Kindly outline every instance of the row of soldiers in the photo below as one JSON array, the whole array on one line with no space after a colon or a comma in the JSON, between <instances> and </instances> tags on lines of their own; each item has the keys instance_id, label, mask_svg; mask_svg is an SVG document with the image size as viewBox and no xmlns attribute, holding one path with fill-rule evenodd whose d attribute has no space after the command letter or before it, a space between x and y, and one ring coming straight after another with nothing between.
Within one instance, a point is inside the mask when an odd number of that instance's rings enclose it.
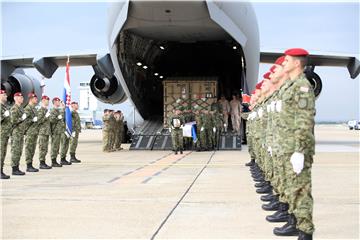
<instances>
[{"instance_id":1,"label":"row of soldiers","mask_svg":"<svg viewBox=\"0 0 360 240\"><path fill-rule=\"evenodd\" d=\"M198 151L207 151L216 149L218 145L219 138L221 133L224 129L223 119L222 114L215 110L210 111L206 110L198 110L198 106L195 106L196 111L188 110L184 110L184 108L180 108L175 110L173 114L169 117L168 122L169 130L171 134L172 138L172 144L175 155L179 151L182 155L184 148L184 139L185 141L185 145L187 149L191 149L194 147ZM187 137L183 138L183 128L186 123L195 122L196 122L196 138Z\"/></svg>"},{"instance_id":2,"label":"row of soldiers","mask_svg":"<svg viewBox=\"0 0 360 240\"><path fill-rule=\"evenodd\" d=\"M105 109L104 114L102 118L103 122L103 151L106 152L111 152L118 151L124 149L120 146L124 140L125 129L124 124L124 118L123 114L120 110L115 112L114 110L109 109Z\"/></svg>"},{"instance_id":3,"label":"row of soldiers","mask_svg":"<svg viewBox=\"0 0 360 240\"><path fill-rule=\"evenodd\" d=\"M37 143L39 147L39 155L40 169L50 169L53 167L62 167L62 165L71 165L71 163L79 163L81 162L75 155L78 143L78 139L81 129L80 118L78 112L78 102L71 102L72 112L72 136L68 135L65 130L65 106L58 97L52 98L53 108L49 111L49 106L50 98L44 95L41 99L41 106L37 107L38 99L34 92L28 95L28 103L24 109L22 106L24 98L21 92L14 93L14 104L10 109L7 103L7 95L5 90L0 90L1 112L1 179L10 179L10 176L6 175L3 170L9 140L11 137L11 157L12 175L25 175L25 173L18 168L24 147L25 153L26 167L26 172L37 172L40 170L33 166L33 160ZM51 137L51 166L46 164L46 158L50 139ZM70 146L70 161L66 161L66 155L69 149ZM60 160L59 164L56 159L60 152Z\"/></svg>"},{"instance_id":4,"label":"row of soldiers","mask_svg":"<svg viewBox=\"0 0 360 240\"><path fill-rule=\"evenodd\" d=\"M285 51L285 55L278 58L275 63L264 76L264 80L258 84L251 97L250 104L251 113L249 114L247 127L248 143L251 160L248 164L255 182L256 192L265 195L261 196L261 200L268 203L261 207L267 211L277 211L265 218L270 222L287 222L284 226L274 228L274 234L280 236L298 236L302 240L310 240L314 231L314 226L312 218L313 200L311 193L311 171L313 160L315 142L314 137L315 96L311 85L303 73L307 62L308 51L297 48Z\"/></svg>"}]
</instances>

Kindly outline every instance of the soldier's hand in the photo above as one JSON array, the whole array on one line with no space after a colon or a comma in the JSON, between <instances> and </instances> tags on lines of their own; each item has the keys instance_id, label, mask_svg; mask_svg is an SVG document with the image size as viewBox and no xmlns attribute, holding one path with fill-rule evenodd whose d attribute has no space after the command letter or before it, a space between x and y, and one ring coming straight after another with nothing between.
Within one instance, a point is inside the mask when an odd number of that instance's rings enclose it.
<instances>
[{"instance_id":1,"label":"soldier's hand","mask_svg":"<svg viewBox=\"0 0 360 240\"><path fill-rule=\"evenodd\" d=\"M201 127L200 131L204 131L204 127Z\"/></svg>"},{"instance_id":2,"label":"soldier's hand","mask_svg":"<svg viewBox=\"0 0 360 240\"><path fill-rule=\"evenodd\" d=\"M213 128L213 132L215 133L216 132L216 128L214 126Z\"/></svg>"},{"instance_id":3,"label":"soldier's hand","mask_svg":"<svg viewBox=\"0 0 360 240\"><path fill-rule=\"evenodd\" d=\"M38 118L35 116L32 121L35 122L37 122Z\"/></svg>"},{"instance_id":4,"label":"soldier's hand","mask_svg":"<svg viewBox=\"0 0 360 240\"><path fill-rule=\"evenodd\" d=\"M290 160L292 164L294 172L298 174L300 174L304 166L304 154L296 152L294 152L291 157Z\"/></svg>"},{"instance_id":5,"label":"soldier's hand","mask_svg":"<svg viewBox=\"0 0 360 240\"><path fill-rule=\"evenodd\" d=\"M47 118L50 116L50 112L47 112L45 115L46 119Z\"/></svg>"},{"instance_id":6,"label":"soldier's hand","mask_svg":"<svg viewBox=\"0 0 360 240\"><path fill-rule=\"evenodd\" d=\"M170 127L169 130L170 134L172 130Z\"/></svg>"},{"instance_id":7,"label":"soldier's hand","mask_svg":"<svg viewBox=\"0 0 360 240\"><path fill-rule=\"evenodd\" d=\"M6 117L10 116L10 113L7 109L4 113L5 118Z\"/></svg>"},{"instance_id":8,"label":"soldier's hand","mask_svg":"<svg viewBox=\"0 0 360 240\"><path fill-rule=\"evenodd\" d=\"M76 132L74 130L72 133L72 137L75 137Z\"/></svg>"},{"instance_id":9,"label":"soldier's hand","mask_svg":"<svg viewBox=\"0 0 360 240\"><path fill-rule=\"evenodd\" d=\"M60 121L62 119L62 115L58 115L57 119L58 118Z\"/></svg>"},{"instance_id":10,"label":"soldier's hand","mask_svg":"<svg viewBox=\"0 0 360 240\"><path fill-rule=\"evenodd\" d=\"M24 113L21 118L23 120L25 120L27 116L26 115L25 113Z\"/></svg>"}]
</instances>

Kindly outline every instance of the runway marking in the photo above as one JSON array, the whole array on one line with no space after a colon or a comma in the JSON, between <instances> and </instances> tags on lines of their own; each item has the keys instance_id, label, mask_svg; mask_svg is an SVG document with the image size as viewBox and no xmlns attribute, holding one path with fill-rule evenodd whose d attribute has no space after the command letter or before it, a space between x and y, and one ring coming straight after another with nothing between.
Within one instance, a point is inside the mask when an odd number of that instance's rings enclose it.
<instances>
[{"instance_id":1,"label":"runway marking","mask_svg":"<svg viewBox=\"0 0 360 240\"><path fill-rule=\"evenodd\" d=\"M149 182L153 177L157 176L163 172L163 170L164 166L168 168L179 162L181 160L193 152L189 152L187 151L180 155L176 155L172 153L171 153L164 157L160 159L154 163L150 165L144 166L139 170L133 173L126 176L121 176L121 181L118 182L121 183L127 183L125 184L134 183L141 183L143 184Z\"/></svg>"},{"instance_id":2,"label":"runway marking","mask_svg":"<svg viewBox=\"0 0 360 240\"><path fill-rule=\"evenodd\" d=\"M155 160L153 160L150 162L144 165L133 170L129 171L125 173L120 176L116 177L113 178L106 182L108 183L112 183L122 178L123 177L129 176L130 175L144 168L153 164L154 164L162 159L167 157L173 153L167 153L167 154Z\"/></svg>"},{"instance_id":3,"label":"runway marking","mask_svg":"<svg viewBox=\"0 0 360 240\"><path fill-rule=\"evenodd\" d=\"M189 152L189 153L181 155L178 156L182 156L181 157L177 159L177 160L166 166L166 167L155 173L151 176L147 178L143 181L140 183L145 184L147 183L155 177L159 175L170 168L171 167L176 164L187 156L193 152ZM161 166L160 164L159 166Z\"/></svg>"},{"instance_id":4,"label":"runway marking","mask_svg":"<svg viewBox=\"0 0 360 240\"><path fill-rule=\"evenodd\" d=\"M207 162L200 171L192 182L186 190L179 200L171 210L169 213L162 222L150 239L152 240L155 239L155 238L165 224L176 209L178 206L183 200L190 190L202 173L206 168L209 164L213 158L214 154L215 156L216 151L213 151L208 161Z\"/></svg>"}]
</instances>

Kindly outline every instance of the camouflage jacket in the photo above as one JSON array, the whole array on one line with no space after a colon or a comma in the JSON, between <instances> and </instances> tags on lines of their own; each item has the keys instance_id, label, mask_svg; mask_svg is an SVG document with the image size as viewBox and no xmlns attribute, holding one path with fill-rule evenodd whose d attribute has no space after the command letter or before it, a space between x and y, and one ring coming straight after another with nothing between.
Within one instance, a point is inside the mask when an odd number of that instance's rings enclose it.
<instances>
[{"instance_id":1,"label":"camouflage jacket","mask_svg":"<svg viewBox=\"0 0 360 240\"><path fill-rule=\"evenodd\" d=\"M114 116L115 115L110 115L109 118L109 129L110 131L114 131L116 128L116 120Z\"/></svg>"},{"instance_id":2,"label":"camouflage jacket","mask_svg":"<svg viewBox=\"0 0 360 240\"><path fill-rule=\"evenodd\" d=\"M73 132L79 132L77 133L81 132L81 123L79 113L75 111L72 111L72 128Z\"/></svg>"},{"instance_id":3,"label":"camouflage jacket","mask_svg":"<svg viewBox=\"0 0 360 240\"><path fill-rule=\"evenodd\" d=\"M51 134L54 135L62 134L65 131L64 126L64 115L62 109L52 108L50 112L50 117ZM61 119L57 118L61 115Z\"/></svg>"},{"instance_id":4,"label":"camouflage jacket","mask_svg":"<svg viewBox=\"0 0 360 240\"><path fill-rule=\"evenodd\" d=\"M11 109L11 121L13 129L13 134L15 133L24 134L26 129L26 125L25 125L27 117L25 120L22 120L22 116L24 113L24 111L22 107L15 104L14 104Z\"/></svg>"},{"instance_id":5,"label":"camouflage jacket","mask_svg":"<svg viewBox=\"0 0 360 240\"><path fill-rule=\"evenodd\" d=\"M39 131L39 135L47 135L47 136L51 135L50 120L49 115L47 118L46 115L48 113L48 109L46 108L40 107L38 111L38 117Z\"/></svg>"},{"instance_id":6,"label":"camouflage jacket","mask_svg":"<svg viewBox=\"0 0 360 240\"><path fill-rule=\"evenodd\" d=\"M37 111L35 107L29 104L24 108L24 111L27 116L27 118L24 124L25 124L25 130L26 128L25 134L28 135L37 135L39 130L39 126L38 121L35 122L33 121L34 117L38 117Z\"/></svg>"},{"instance_id":7,"label":"camouflage jacket","mask_svg":"<svg viewBox=\"0 0 360 240\"><path fill-rule=\"evenodd\" d=\"M12 126L11 117L10 112L6 105L2 104L1 105L1 113L0 117L1 121L0 127L1 135L7 136L11 134L10 133ZM9 116L5 116L5 112L6 112L10 115Z\"/></svg>"},{"instance_id":8,"label":"camouflage jacket","mask_svg":"<svg viewBox=\"0 0 360 240\"><path fill-rule=\"evenodd\" d=\"M109 131L110 129L109 125L109 121L110 115L105 115L102 117L103 125L103 131Z\"/></svg>"},{"instance_id":9,"label":"camouflage jacket","mask_svg":"<svg viewBox=\"0 0 360 240\"><path fill-rule=\"evenodd\" d=\"M280 154L291 154L295 152L299 152L308 155L315 155L315 140L313 132L314 127L315 107L315 98L312 86L306 78L304 74L301 74L298 78L291 81L281 93L279 99L276 103L276 112L278 120L278 126L279 131L278 142L281 147L278 149Z\"/></svg>"}]
</instances>

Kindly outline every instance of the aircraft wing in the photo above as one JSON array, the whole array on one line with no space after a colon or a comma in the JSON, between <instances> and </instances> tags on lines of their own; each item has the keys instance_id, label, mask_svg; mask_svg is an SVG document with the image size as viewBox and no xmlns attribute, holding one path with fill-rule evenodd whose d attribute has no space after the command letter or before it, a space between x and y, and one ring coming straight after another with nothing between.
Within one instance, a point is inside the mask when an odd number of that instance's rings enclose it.
<instances>
[{"instance_id":1,"label":"aircraft wing","mask_svg":"<svg viewBox=\"0 0 360 240\"><path fill-rule=\"evenodd\" d=\"M309 60L308 65L313 66L330 66L343 67L347 67L348 70L351 78L355 78L359 75L360 71L360 63L359 59L354 56L345 55L339 54L313 54L309 55ZM283 55L283 53L277 52L261 52L260 55L260 62L263 63L274 63L276 59L282 55Z\"/></svg>"},{"instance_id":2,"label":"aircraft wing","mask_svg":"<svg viewBox=\"0 0 360 240\"><path fill-rule=\"evenodd\" d=\"M68 57L67 55L48 55L50 56L36 58L36 57L15 56L3 57L1 58L2 78L3 79L7 78L15 69L20 68L31 68L35 67L41 74L47 78L51 78L56 69L60 67L66 66L66 62ZM93 66L97 64L97 54L91 53L85 53L79 54L69 55L70 61L71 66Z\"/></svg>"}]
</instances>

